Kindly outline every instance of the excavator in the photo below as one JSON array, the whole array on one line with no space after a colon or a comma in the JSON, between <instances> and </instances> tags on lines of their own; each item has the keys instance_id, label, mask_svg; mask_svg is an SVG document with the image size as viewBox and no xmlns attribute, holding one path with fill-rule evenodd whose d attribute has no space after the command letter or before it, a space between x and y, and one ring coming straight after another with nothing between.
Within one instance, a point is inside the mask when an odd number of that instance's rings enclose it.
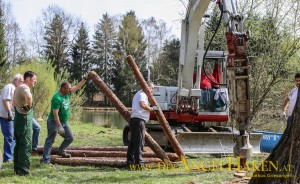
<instances>
[{"instance_id":1,"label":"excavator","mask_svg":"<svg viewBox=\"0 0 300 184\"><path fill-rule=\"evenodd\" d=\"M182 21L180 54L179 61L178 82L177 86L155 86L153 95L158 103L184 152L188 154L193 153L224 154L233 153L235 157L240 157L242 162L249 158L255 153L260 152L259 144L261 133L249 133L250 100L249 97L249 71L250 67L247 55L247 43L250 38L249 32L243 32L243 16L237 13L233 0L219 0L211 2L217 4L221 12L219 25L223 22L228 49L227 51L210 51L208 46L204 49L205 29L205 13L212 0L190 0L187 9L186 17ZM146 126L147 131L157 142L161 146L166 148L170 146L168 141L159 124L149 122ZM220 87L215 89L201 89L200 82L201 75L205 75L210 82ZM123 133L123 141L126 146L130 131L129 127L125 127ZM151 122L157 120L155 115L151 113L150 118ZM228 126L228 121L235 122L235 126ZM213 75L215 79L214 81L208 71L213 70ZM148 73L145 78L150 78Z\"/></svg>"}]
</instances>

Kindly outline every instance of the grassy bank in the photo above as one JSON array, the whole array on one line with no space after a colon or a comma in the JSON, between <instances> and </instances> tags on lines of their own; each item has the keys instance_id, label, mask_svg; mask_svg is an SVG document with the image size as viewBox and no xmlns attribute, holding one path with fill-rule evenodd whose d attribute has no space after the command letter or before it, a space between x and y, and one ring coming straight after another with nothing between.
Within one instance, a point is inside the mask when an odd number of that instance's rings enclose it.
<instances>
[{"instance_id":1,"label":"grassy bank","mask_svg":"<svg viewBox=\"0 0 300 184\"><path fill-rule=\"evenodd\" d=\"M229 162L228 157L219 158L215 158L209 155L194 155L188 160L190 172L187 172L185 166L183 165L176 169L172 168L167 169L162 166L164 165L155 165L145 171L130 171L124 168L99 167L81 166L75 166L77 167L56 165L53 167L39 163L40 156L32 156L31 161L31 176L27 177L21 177L13 174L13 163L5 163L2 170L0 172L0 183L44 183L42 184L51 183L141 183L209 183L221 183L232 179L234 171L227 168L220 169L218 165L223 165ZM122 130L106 128L100 126L92 123L71 123L71 127L74 133L75 139L71 146L85 146L92 145L96 146L113 145L122 145ZM46 135L46 125L44 121L41 125L42 126L39 145L43 147ZM213 170L208 171L208 168L211 164L213 160L218 166ZM61 143L62 138L58 136L53 146L57 146ZM207 171L198 171L197 166L201 168L201 164L203 164ZM256 160L260 160L265 158L265 154L264 156L254 157L251 159ZM3 146L3 137L1 133L0 138L0 145ZM231 162L236 163L236 159L233 158Z\"/></svg>"}]
</instances>

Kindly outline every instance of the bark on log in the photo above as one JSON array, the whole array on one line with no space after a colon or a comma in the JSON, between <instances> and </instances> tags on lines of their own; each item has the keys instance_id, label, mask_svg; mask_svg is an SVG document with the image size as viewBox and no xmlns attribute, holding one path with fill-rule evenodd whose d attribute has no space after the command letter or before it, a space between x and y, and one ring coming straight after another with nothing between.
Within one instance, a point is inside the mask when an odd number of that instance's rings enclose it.
<instances>
[{"instance_id":1,"label":"bark on log","mask_svg":"<svg viewBox=\"0 0 300 184\"><path fill-rule=\"evenodd\" d=\"M97 151L127 151L127 146L71 146L66 149L68 150L80 150ZM43 147L38 147L37 150L38 153L41 154L42 154L43 150ZM56 146L54 147L52 147L52 152L54 149L54 151L56 150L57 152L58 147Z\"/></svg>"},{"instance_id":2,"label":"bark on log","mask_svg":"<svg viewBox=\"0 0 300 184\"><path fill-rule=\"evenodd\" d=\"M185 156L183 151L180 145L172 132L172 131L167 120L166 119L162 111L160 109L159 111L155 111L155 114L167 137L173 148L177 154L181 159L185 159ZM151 93L147 84L139 70L138 67L133 59L131 55L130 55L126 57L126 58L139 84L143 91L147 94L149 101L152 106L157 106L158 104L155 99Z\"/></svg>"},{"instance_id":3,"label":"bark on log","mask_svg":"<svg viewBox=\"0 0 300 184\"><path fill-rule=\"evenodd\" d=\"M124 151L101 151L83 150L69 150L68 148L67 153L71 154L72 157L121 157L126 158L127 154L126 150ZM170 160L174 162L180 161L179 157L174 153L166 153ZM156 158L156 157L155 153L151 152L143 152L143 158ZM53 155L57 155L58 151L58 148L52 148L51 153Z\"/></svg>"},{"instance_id":4,"label":"bark on log","mask_svg":"<svg viewBox=\"0 0 300 184\"><path fill-rule=\"evenodd\" d=\"M89 76L94 83L101 91L104 95L108 97L110 101L122 116L128 123L130 119L130 115L131 115L129 111L118 98L109 88L99 76L95 72L91 72L90 71ZM145 140L147 144L153 151L157 156L159 158L163 160L164 162L165 163L169 165L171 163L168 157L164 151L155 141L146 131L145 134Z\"/></svg>"},{"instance_id":5,"label":"bark on log","mask_svg":"<svg viewBox=\"0 0 300 184\"><path fill-rule=\"evenodd\" d=\"M70 150L69 148L66 150L69 155L70 153L72 157L121 157L126 158L127 154L127 150L119 151L104 151L86 150L76 150L72 149ZM170 160L172 161L176 161L176 162L180 160L176 153L166 153ZM156 157L155 153L151 152L143 152L142 155L145 158L154 158ZM53 155L57 155L58 151L58 149L57 147L53 147L51 151L52 156ZM38 151L39 154L42 154L43 150L39 148Z\"/></svg>"},{"instance_id":6,"label":"bark on log","mask_svg":"<svg viewBox=\"0 0 300 184\"><path fill-rule=\"evenodd\" d=\"M299 134L300 126L300 90L298 90L298 94L296 104L292 115L294 120L289 124L287 126L280 140L272 151L267 159L261 163L261 165L257 171L253 175L249 183L250 184L259 184L263 183L274 184L292 184L300 182L300 132Z\"/></svg>"},{"instance_id":7,"label":"bark on log","mask_svg":"<svg viewBox=\"0 0 300 184\"><path fill-rule=\"evenodd\" d=\"M113 158L103 157L97 157L87 158L89 157L83 158L79 157L73 158L67 158L55 157L51 157L51 162L52 164L67 165L78 166L82 165L99 166L107 166L118 167L122 167L126 166L126 158L118 158L116 157L112 159ZM144 161L146 163L157 163L162 161L158 158L145 158Z\"/></svg>"}]
</instances>

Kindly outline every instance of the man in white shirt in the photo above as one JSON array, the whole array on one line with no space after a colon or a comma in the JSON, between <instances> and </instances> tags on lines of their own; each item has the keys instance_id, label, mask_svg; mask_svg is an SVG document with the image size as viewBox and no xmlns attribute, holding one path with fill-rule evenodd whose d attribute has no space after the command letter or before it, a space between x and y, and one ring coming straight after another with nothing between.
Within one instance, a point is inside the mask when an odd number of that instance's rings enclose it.
<instances>
[{"instance_id":1,"label":"man in white shirt","mask_svg":"<svg viewBox=\"0 0 300 184\"><path fill-rule=\"evenodd\" d=\"M12 82L4 86L4 87L1 92L0 112L0 116L1 128L4 139L4 143L3 152L4 150L3 157L3 161L6 162L12 162L13 158L12 154L14 145L14 141L13 137L14 133L14 127L13 123L14 115L14 109L12 105L13 98L15 90L19 85L23 83L23 75L21 74L16 74L13 78Z\"/></svg>"},{"instance_id":2,"label":"man in white shirt","mask_svg":"<svg viewBox=\"0 0 300 184\"><path fill-rule=\"evenodd\" d=\"M287 113L288 116L287 123L291 123L293 119L292 115L293 113L294 108L296 103L298 92L298 88L300 85L300 73L296 73L295 76L295 80L296 86L288 95L285 99L282 106L283 115L286 116L286 109L289 102L290 102L289 107Z\"/></svg>"},{"instance_id":3,"label":"man in white shirt","mask_svg":"<svg viewBox=\"0 0 300 184\"><path fill-rule=\"evenodd\" d=\"M154 111L159 109L158 106L149 107L149 103L148 98L144 91L140 90L134 95L132 103L132 112L131 117L129 123L130 128L131 136L128 147L127 154L127 163L128 165L135 164L143 164L142 153L142 144L144 140L145 130L145 125L149 120L150 115L150 111ZM152 94L153 88L154 86L152 82L148 82L148 85Z\"/></svg>"}]
</instances>

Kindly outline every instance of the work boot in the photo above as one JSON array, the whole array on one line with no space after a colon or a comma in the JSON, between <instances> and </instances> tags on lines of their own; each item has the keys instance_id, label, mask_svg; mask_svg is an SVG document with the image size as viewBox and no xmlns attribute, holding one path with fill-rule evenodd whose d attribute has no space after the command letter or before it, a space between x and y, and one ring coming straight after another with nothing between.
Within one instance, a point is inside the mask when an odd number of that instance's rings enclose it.
<instances>
[{"instance_id":1,"label":"work boot","mask_svg":"<svg viewBox=\"0 0 300 184\"><path fill-rule=\"evenodd\" d=\"M31 155L34 156L40 155L39 154L38 150L34 150L33 148Z\"/></svg>"},{"instance_id":2,"label":"work boot","mask_svg":"<svg viewBox=\"0 0 300 184\"><path fill-rule=\"evenodd\" d=\"M15 171L15 174L21 176L30 176L30 172L29 172Z\"/></svg>"},{"instance_id":3,"label":"work boot","mask_svg":"<svg viewBox=\"0 0 300 184\"><path fill-rule=\"evenodd\" d=\"M49 162L45 162L42 157L40 160L41 165L42 164L49 165L51 167L56 167L54 165Z\"/></svg>"},{"instance_id":4,"label":"work boot","mask_svg":"<svg viewBox=\"0 0 300 184\"><path fill-rule=\"evenodd\" d=\"M67 152L61 152L63 153L58 152L58 155L63 157L64 158L71 158L71 155L66 153Z\"/></svg>"},{"instance_id":5,"label":"work boot","mask_svg":"<svg viewBox=\"0 0 300 184\"><path fill-rule=\"evenodd\" d=\"M2 162L4 163L13 163L13 160L6 160L4 161Z\"/></svg>"}]
</instances>

